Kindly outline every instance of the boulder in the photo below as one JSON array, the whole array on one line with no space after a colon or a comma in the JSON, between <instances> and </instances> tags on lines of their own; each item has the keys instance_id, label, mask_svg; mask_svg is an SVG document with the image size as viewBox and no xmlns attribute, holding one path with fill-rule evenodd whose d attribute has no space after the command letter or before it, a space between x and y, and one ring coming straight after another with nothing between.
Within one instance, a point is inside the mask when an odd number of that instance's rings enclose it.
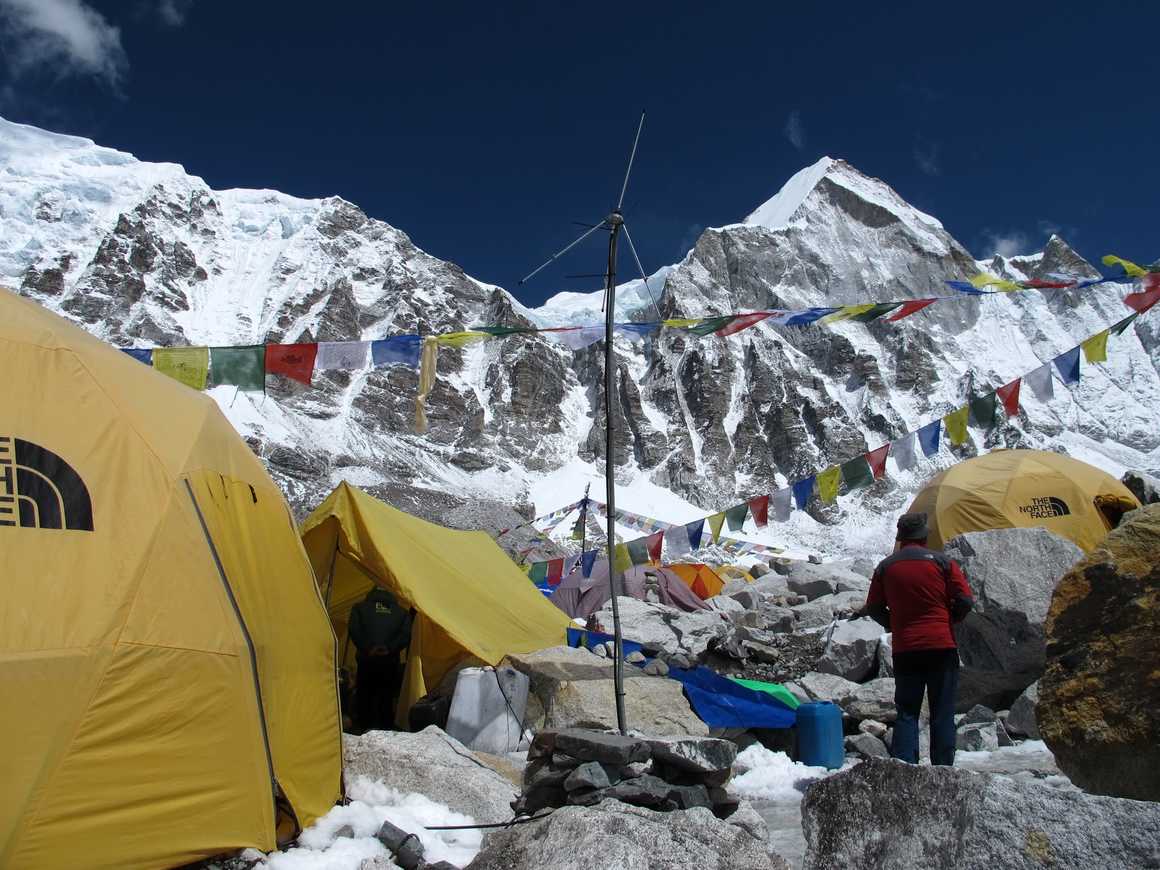
<instances>
[{"instance_id":1,"label":"boulder","mask_svg":"<svg viewBox=\"0 0 1160 870\"><path fill-rule=\"evenodd\" d=\"M718 612L728 615L745 612L746 606L737 599L725 596L718 595L706 600L709 607Z\"/></svg>"},{"instance_id":2,"label":"boulder","mask_svg":"<svg viewBox=\"0 0 1160 870\"><path fill-rule=\"evenodd\" d=\"M1006 707L1021 691L1041 676L1045 663L1044 625L1053 590L1060 579L1083 554L1075 544L1040 527L1003 529L959 535L946 544L945 553L959 561L976 599L975 611L956 627L956 635L961 661L959 697L960 710L981 703L993 708Z\"/></svg>"},{"instance_id":3,"label":"boulder","mask_svg":"<svg viewBox=\"0 0 1160 870\"><path fill-rule=\"evenodd\" d=\"M648 743L654 760L683 772L698 774L712 774L730 770L737 755L738 748L735 743L722 739L707 737L703 738L649 738Z\"/></svg>"},{"instance_id":4,"label":"boulder","mask_svg":"<svg viewBox=\"0 0 1160 870\"><path fill-rule=\"evenodd\" d=\"M869 733L861 732L845 737L844 742L846 753L855 753L865 758L874 757L889 758L889 752L885 744L880 738Z\"/></svg>"},{"instance_id":5,"label":"boulder","mask_svg":"<svg viewBox=\"0 0 1160 870\"><path fill-rule=\"evenodd\" d=\"M653 653L671 655L684 653L698 659L704 655L710 643L725 632L729 625L727 618L715 610L701 610L690 613L658 603L643 602L634 598L621 596L618 600L623 636L642 644L645 649ZM595 614L600 625L612 625L611 602Z\"/></svg>"},{"instance_id":6,"label":"boulder","mask_svg":"<svg viewBox=\"0 0 1160 870\"><path fill-rule=\"evenodd\" d=\"M621 765L649 760L650 748L646 740L615 734L574 728L559 731L537 734L528 756L544 754L548 750L554 755L561 753L581 762L595 761L613 765Z\"/></svg>"},{"instance_id":7,"label":"boulder","mask_svg":"<svg viewBox=\"0 0 1160 870\"><path fill-rule=\"evenodd\" d=\"M600 789L607 788L613 783L605 769L599 762L591 761L574 768L563 781L563 786L566 791L571 792L581 789Z\"/></svg>"},{"instance_id":8,"label":"boulder","mask_svg":"<svg viewBox=\"0 0 1160 870\"><path fill-rule=\"evenodd\" d=\"M887 727L884 723L869 719L859 721L858 726L859 731L870 734L880 739L884 739L887 731Z\"/></svg>"},{"instance_id":9,"label":"boulder","mask_svg":"<svg viewBox=\"0 0 1160 870\"><path fill-rule=\"evenodd\" d=\"M1036 720L1036 706L1039 696L1039 683L1038 681L1027 688L1014 702L1006 718L1006 724L1008 731L1034 739L1040 739L1040 734Z\"/></svg>"},{"instance_id":10,"label":"boulder","mask_svg":"<svg viewBox=\"0 0 1160 870\"><path fill-rule=\"evenodd\" d=\"M507 655L506 662L529 677L531 691L536 693L538 685L546 681L553 682L611 678L614 667L613 662L592 653L585 649L565 646L558 646L531 653Z\"/></svg>"},{"instance_id":11,"label":"boulder","mask_svg":"<svg viewBox=\"0 0 1160 870\"><path fill-rule=\"evenodd\" d=\"M851 592L840 592L817 599L813 603L825 603L829 605L832 612L835 617L844 619L849 618L864 606L866 598L866 593L853 591Z\"/></svg>"},{"instance_id":12,"label":"boulder","mask_svg":"<svg viewBox=\"0 0 1160 870\"><path fill-rule=\"evenodd\" d=\"M763 598L760 592L746 583L743 588L730 591L729 586L740 581L731 581L719 595L715 596L714 600L723 599L732 601L740 605L743 609L754 610L760 608Z\"/></svg>"},{"instance_id":13,"label":"boulder","mask_svg":"<svg viewBox=\"0 0 1160 870\"><path fill-rule=\"evenodd\" d=\"M708 735L708 729L692 710L684 695L682 685L669 677L641 676L625 676L624 684L626 716L630 727L646 733L665 736ZM547 697L536 695L542 712L536 717L529 715L527 723L534 731L543 728L590 728L600 730L615 729L616 717L613 680L607 679L555 683Z\"/></svg>"},{"instance_id":14,"label":"boulder","mask_svg":"<svg viewBox=\"0 0 1160 870\"><path fill-rule=\"evenodd\" d=\"M748 569L749 574L756 579L758 579L769 574L771 569L766 565L760 562L757 562Z\"/></svg>"},{"instance_id":15,"label":"boulder","mask_svg":"<svg viewBox=\"0 0 1160 870\"><path fill-rule=\"evenodd\" d=\"M396 826L388 820L384 820L375 836L394 856L396 863L405 870L416 870L422 865L424 857L424 848L418 837Z\"/></svg>"},{"instance_id":16,"label":"boulder","mask_svg":"<svg viewBox=\"0 0 1160 870\"><path fill-rule=\"evenodd\" d=\"M1079 787L1091 792L1160 802L1160 631L1160 505L1149 505L1125 515L1103 544L1065 575L1056 590L1047 620L1047 667L1039 686L1036 721L1061 770Z\"/></svg>"},{"instance_id":17,"label":"boulder","mask_svg":"<svg viewBox=\"0 0 1160 870\"><path fill-rule=\"evenodd\" d=\"M1142 471L1134 470L1129 470L1121 477L1121 481L1143 505L1154 504L1160 502L1160 478Z\"/></svg>"},{"instance_id":18,"label":"boulder","mask_svg":"<svg viewBox=\"0 0 1160 870\"><path fill-rule=\"evenodd\" d=\"M745 803L726 820L717 819L707 807L662 813L612 800L606 800L593 807L565 807L538 821L490 832L484 838L482 849L470 866L471 870L528 870L550 867L556 870L587 870L616 867L620 870L654 870L658 868L709 870L731 868L786 868L785 861L767 853L765 822Z\"/></svg>"},{"instance_id":19,"label":"boulder","mask_svg":"<svg viewBox=\"0 0 1160 870\"><path fill-rule=\"evenodd\" d=\"M875 679L861 685L835 675L811 672L798 679L797 684L812 701L830 700L840 706L845 714L856 720L870 719L880 722L893 722L897 718L894 700L894 680L890 678Z\"/></svg>"},{"instance_id":20,"label":"boulder","mask_svg":"<svg viewBox=\"0 0 1160 870\"><path fill-rule=\"evenodd\" d=\"M760 611L762 626L765 630L774 633L782 633L789 632L794 629L796 620L794 611L789 608L766 604L761 607Z\"/></svg>"},{"instance_id":21,"label":"boulder","mask_svg":"<svg viewBox=\"0 0 1160 870\"><path fill-rule=\"evenodd\" d=\"M658 658L648 662L642 669L645 674L652 676L666 676L669 671L669 666L662 660Z\"/></svg>"},{"instance_id":22,"label":"boulder","mask_svg":"<svg viewBox=\"0 0 1160 870\"><path fill-rule=\"evenodd\" d=\"M888 633L881 635L876 653L877 663L877 676L882 677L894 677L892 646L892 633Z\"/></svg>"},{"instance_id":23,"label":"boulder","mask_svg":"<svg viewBox=\"0 0 1160 870\"><path fill-rule=\"evenodd\" d=\"M795 617L795 628L799 630L804 629L825 627L829 625L833 618L833 612L831 604L825 600L818 600L791 607Z\"/></svg>"},{"instance_id":24,"label":"boulder","mask_svg":"<svg viewBox=\"0 0 1160 870\"><path fill-rule=\"evenodd\" d=\"M966 725L973 724L987 724L994 723L997 719L997 715L995 711L983 705L975 705L958 719L958 724Z\"/></svg>"},{"instance_id":25,"label":"boulder","mask_svg":"<svg viewBox=\"0 0 1160 870\"><path fill-rule=\"evenodd\" d=\"M386 785L403 793L420 793L480 823L501 822L511 818L511 802L516 795L515 785L487 766L470 750L435 726L430 726L418 733L372 731L360 736L343 734L344 774L348 780L360 775L373 779L381 779Z\"/></svg>"},{"instance_id":26,"label":"boulder","mask_svg":"<svg viewBox=\"0 0 1160 870\"><path fill-rule=\"evenodd\" d=\"M995 751L998 747L997 722L989 723L966 723L959 726L956 731L956 749L964 751Z\"/></svg>"},{"instance_id":27,"label":"boulder","mask_svg":"<svg viewBox=\"0 0 1160 870\"><path fill-rule=\"evenodd\" d=\"M877 650L882 632L881 626L869 618L838 622L830 631L822 653L815 666L817 672L834 674L856 682L872 677L877 668Z\"/></svg>"},{"instance_id":28,"label":"boulder","mask_svg":"<svg viewBox=\"0 0 1160 870\"><path fill-rule=\"evenodd\" d=\"M874 758L809 786L800 808L807 847L802 870L905 868L1016 868L1020 870L1042 870L1046 868L1138 868L1155 866L1160 852L1160 804L1100 797L989 774L977 774L949 767L930 767Z\"/></svg>"}]
</instances>

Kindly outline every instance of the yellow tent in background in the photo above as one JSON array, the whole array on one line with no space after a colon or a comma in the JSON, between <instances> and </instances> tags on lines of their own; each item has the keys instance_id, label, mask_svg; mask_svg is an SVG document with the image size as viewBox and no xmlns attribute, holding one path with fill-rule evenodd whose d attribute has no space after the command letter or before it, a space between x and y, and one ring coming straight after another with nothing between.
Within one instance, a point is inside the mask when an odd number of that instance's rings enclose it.
<instances>
[{"instance_id":1,"label":"yellow tent in background","mask_svg":"<svg viewBox=\"0 0 1160 870\"><path fill-rule=\"evenodd\" d=\"M1084 462L1054 452L1018 449L996 451L961 462L932 478L917 495L907 512L926 512L930 529L929 545L938 548L959 533L1003 528L1040 526L1071 540L1087 552L1100 543L1124 511L1140 506L1130 491L1112 476Z\"/></svg>"},{"instance_id":2,"label":"yellow tent in background","mask_svg":"<svg viewBox=\"0 0 1160 870\"><path fill-rule=\"evenodd\" d=\"M290 835L330 809L341 795L341 751L332 634L285 500L264 469L210 399L158 373L30 302L0 289L0 347L5 375L0 390L0 748L0 867L156 868L183 864L239 847L275 848L276 833Z\"/></svg>"},{"instance_id":3,"label":"yellow tent in background","mask_svg":"<svg viewBox=\"0 0 1160 870\"><path fill-rule=\"evenodd\" d=\"M754 578L749 573L739 566L731 565L722 565L714 569L720 579L726 582L730 580L739 579L749 582L753 582Z\"/></svg>"},{"instance_id":4,"label":"yellow tent in background","mask_svg":"<svg viewBox=\"0 0 1160 870\"><path fill-rule=\"evenodd\" d=\"M507 653L521 653L564 644L570 618L548 601L485 532L451 530L425 521L390 506L343 481L302 525L302 538L314 569L347 665L353 665L354 654L346 640L350 609L376 584L388 589L404 606L417 611L397 718L402 725L412 704L437 685L454 665L472 656L489 665L498 664Z\"/></svg>"},{"instance_id":5,"label":"yellow tent in background","mask_svg":"<svg viewBox=\"0 0 1160 870\"><path fill-rule=\"evenodd\" d=\"M707 599L719 594L724 586L724 581L707 565L699 563L678 563L665 566L675 573L702 599Z\"/></svg>"}]
</instances>

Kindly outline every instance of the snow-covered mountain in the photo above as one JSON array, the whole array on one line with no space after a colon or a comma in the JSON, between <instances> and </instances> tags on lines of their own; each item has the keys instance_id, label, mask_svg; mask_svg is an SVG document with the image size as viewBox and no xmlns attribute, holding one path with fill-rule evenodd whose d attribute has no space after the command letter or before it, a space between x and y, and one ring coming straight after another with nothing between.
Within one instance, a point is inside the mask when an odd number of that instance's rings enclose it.
<instances>
[{"instance_id":1,"label":"snow-covered mountain","mask_svg":"<svg viewBox=\"0 0 1160 870\"><path fill-rule=\"evenodd\" d=\"M399 332L444 332L483 323L583 324L600 322L600 294L561 294L531 311L509 294L417 249L404 233L338 198L304 200L265 190L215 191L174 164L151 164L90 142L0 120L0 281L121 346L376 338ZM1124 316L1123 287L1106 285L1095 289L966 298L934 307L901 323L784 330L764 323L728 339L667 332L645 343L618 340L621 414L617 440L624 508L674 521L691 519L846 459L962 405L970 391L1001 385ZM603 465L602 352L598 344L576 352L545 336L492 341L440 353L438 385L428 401L429 435L411 433L417 373L403 368L318 373L312 389L271 377L268 396L218 388L213 395L285 488L299 512L312 506L341 478L369 487L402 506L433 517L469 499L486 498L546 511L576 500ZM826 158L792 176L779 193L738 224L706 230L683 260L621 290L620 308L651 313L653 295L666 317L929 296L982 267L1004 277L1033 278L1059 273L1092 275L1096 272L1057 236L1035 255L977 262L937 221L843 161ZM1006 444L1059 448L1118 473L1126 467L1160 469L1160 329L1151 313L1116 343L1105 366L1087 366L1083 381L1045 406L1024 392L1024 413L988 434L977 430L959 456ZM888 524L924 477L953 460L945 449L939 458L888 480L762 534L764 540L826 550L882 550Z\"/></svg>"}]
</instances>

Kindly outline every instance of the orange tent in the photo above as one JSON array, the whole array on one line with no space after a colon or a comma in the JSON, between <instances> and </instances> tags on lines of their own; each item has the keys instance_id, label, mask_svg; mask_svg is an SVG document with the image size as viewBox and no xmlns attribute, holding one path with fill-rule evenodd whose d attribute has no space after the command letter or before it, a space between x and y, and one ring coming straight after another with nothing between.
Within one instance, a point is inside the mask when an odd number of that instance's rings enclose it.
<instances>
[{"instance_id":1,"label":"orange tent","mask_svg":"<svg viewBox=\"0 0 1160 870\"><path fill-rule=\"evenodd\" d=\"M702 599L707 599L719 594L724 586L724 582L712 568L705 564L696 563L688 564L672 564L667 567L676 574Z\"/></svg>"}]
</instances>

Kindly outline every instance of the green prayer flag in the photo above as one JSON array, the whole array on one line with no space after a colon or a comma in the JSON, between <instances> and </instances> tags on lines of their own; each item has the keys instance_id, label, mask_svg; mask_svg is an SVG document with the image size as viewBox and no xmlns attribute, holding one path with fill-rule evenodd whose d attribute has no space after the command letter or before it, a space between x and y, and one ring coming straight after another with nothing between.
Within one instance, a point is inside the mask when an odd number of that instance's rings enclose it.
<instances>
[{"instance_id":1,"label":"green prayer flag","mask_svg":"<svg viewBox=\"0 0 1160 870\"><path fill-rule=\"evenodd\" d=\"M841 464L841 476L848 490L871 486L874 481L873 473L865 457L861 456Z\"/></svg>"},{"instance_id":2,"label":"green prayer flag","mask_svg":"<svg viewBox=\"0 0 1160 870\"><path fill-rule=\"evenodd\" d=\"M263 391L265 387L265 347L260 345L241 347L216 347L210 349L211 382L214 386L233 385L243 390Z\"/></svg>"},{"instance_id":3,"label":"green prayer flag","mask_svg":"<svg viewBox=\"0 0 1160 870\"><path fill-rule=\"evenodd\" d=\"M1139 316L1139 312L1135 312L1113 325L1110 329L1112 333L1118 336L1123 334L1127 329L1135 320Z\"/></svg>"},{"instance_id":4,"label":"green prayer flag","mask_svg":"<svg viewBox=\"0 0 1160 870\"><path fill-rule=\"evenodd\" d=\"M547 562L537 562L532 564L529 572L529 576L533 583L540 584L546 582L547 576Z\"/></svg>"},{"instance_id":5,"label":"green prayer flag","mask_svg":"<svg viewBox=\"0 0 1160 870\"><path fill-rule=\"evenodd\" d=\"M972 397L969 403L971 420L975 425L990 428L994 425L995 416L997 405L997 395L993 392L984 396Z\"/></svg>"},{"instance_id":6,"label":"green prayer flag","mask_svg":"<svg viewBox=\"0 0 1160 870\"><path fill-rule=\"evenodd\" d=\"M749 509L747 502L728 509L725 513L725 517L730 531L738 531L742 529L748 513Z\"/></svg>"},{"instance_id":7,"label":"green prayer flag","mask_svg":"<svg viewBox=\"0 0 1160 870\"><path fill-rule=\"evenodd\" d=\"M626 544L632 565L638 565L647 564L650 560L646 539L643 538L630 541Z\"/></svg>"},{"instance_id":8,"label":"green prayer flag","mask_svg":"<svg viewBox=\"0 0 1160 870\"><path fill-rule=\"evenodd\" d=\"M689 332L699 336L704 336L715 332L732 322L736 317L731 315L702 319L699 324L689 328Z\"/></svg>"},{"instance_id":9,"label":"green prayer flag","mask_svg":"<svg viewBox=\"0 0 1160 870\"><path fill-rule=\"evenodd\" d=\"M855 315L850 319L856 322L867 323L877 319L894 310L903 304L899 302L886 302L875 304L869 309L859 314Z\"/></svg>"},{"instance_id":10,"label":"green prayer flag","mask_svg":"<svg viewBox=\"0 0 1160 870\"><path fill-rule=\"evenodd\" d=\"M486 326L475 326L471 327L471 332L480 332L495 336L504 336L514 334L532 333L536 331L534 328L506 326L498 325L488 325Z\"/></svg>"}]
</instances>

